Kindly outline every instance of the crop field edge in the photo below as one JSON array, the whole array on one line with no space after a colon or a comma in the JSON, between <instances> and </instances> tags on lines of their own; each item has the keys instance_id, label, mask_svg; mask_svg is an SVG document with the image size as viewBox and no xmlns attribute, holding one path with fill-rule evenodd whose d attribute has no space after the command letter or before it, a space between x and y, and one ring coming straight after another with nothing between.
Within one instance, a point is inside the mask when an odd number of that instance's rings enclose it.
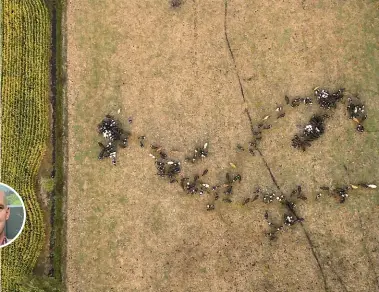
<instances>
[{"instance_id":1,"label":"crop field edge","mask_svg":"<svg viewBox=\"0 0 379 292\"><path fill-rule=\"evenodd\" d=\"M1 152L1 138L2 126L1 128L2 122L2 74L2 51L3 31L3 24L2 26L3 21L2 4L3 6L2 0L0 0L0 182L1 180ZM2 249L0 249L0 292L2 292L2 276L1 278L2 272L1 273L2 268Z\"/></svg>"}]
</instances>

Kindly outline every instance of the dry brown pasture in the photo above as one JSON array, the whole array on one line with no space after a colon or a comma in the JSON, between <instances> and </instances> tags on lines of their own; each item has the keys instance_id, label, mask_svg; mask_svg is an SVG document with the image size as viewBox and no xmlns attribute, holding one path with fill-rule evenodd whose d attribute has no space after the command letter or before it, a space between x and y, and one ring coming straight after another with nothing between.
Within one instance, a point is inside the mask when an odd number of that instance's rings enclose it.
<instances>
[{"instance_id":1,"label":"dry brown pasture","mask_svg":"<svg viewBox=\"0 0 379 292\"><path fill-rule=\"evenodd\" d=\"M180 6L173 8L168 0L117 1L113 0L78 0L69 2L67 13L68 110L69 152L68 172L66 284L69 292L138 291L343 291L379 291L379 191L353 191L344 205L327 196L314 200L319 186L344 184L360 181L379 182L379 45L379 2L370 0L288 0L284 1L230 0L183 0ZM258 185L276 190L262 157L236 152L236 143L248 143L251 133L245 109L249 110L254 123L283 103L286 93L289 97L310 95L315 85L334 89L344 87L352 94L358 93L368 108L369 117L365 124L367 132L360 135L346 116L345 105L341 103L327 124L326 133L304 153L291 147L291 138L317 109L317 105L286 110L286 117L273 121L273 127L263 138L260 148L282 191L287 194L298 184L302 185L309 200L298 203L297 210L306 220L284 231L276 241L269 241L265 234L269 230L263 216L266 208L277 221L285 209L276 202L266 206L261 200L242 206L241 202ZM208 181L213 184L223 179L232 161L242 176L242 182L236 186L232 204L218 202L214 211L206 211L207 197L184 195L178 185L169 183L158 176L147 149L138 147L137 135L146 135L149 143L158 143L167 149L171 157L182 160L196 145L209 141L210 156L195 166L183 164L183 172L191 175L209 168ZM136 135L128 148L120 151L116 168L108 161L97 161L99 137L95 127L108 112L115 115ZM226 30L233 58L227 45ZM127 120L131 115L133 123L128 125ZM240 80L245 97L241 95Z\"/></svg>"}]
</instances>

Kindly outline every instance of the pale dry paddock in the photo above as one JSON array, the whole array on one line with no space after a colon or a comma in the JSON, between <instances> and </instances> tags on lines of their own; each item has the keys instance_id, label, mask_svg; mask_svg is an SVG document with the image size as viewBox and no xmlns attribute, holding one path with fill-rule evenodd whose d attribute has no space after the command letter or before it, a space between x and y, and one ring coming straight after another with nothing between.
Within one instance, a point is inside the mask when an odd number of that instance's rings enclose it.
<instances>
[{"instance_id":1,"label":"pale dry paddock","mask_svg":"<svg viewBox=\"0 0 379 292\"><path fill-rule=\"evenodd\" d=\"M103 1L77 0L68 4L68 49L69 159L67 221L67 286L69 291L365 291L378 291L379 258L378 247L378 191L356 191L352 193L343 205L327 195L315 201L318 186L359 181L379 182L378 166L378 99L379 69L377 39L379 34L378 3L373 1L290 1L265 4L260 1L216 1L185 1L174 9L169 1ZM353 123L347 119L344 104L339 104L334 116L328 121L326 133L304 153L291 147L291 138L317 109L317 105L286 110L286 117L273 121L273 127L264 135L260 149L281 190L287 194L300 183L309 200L298 203L297 210L305 219L303 226L297 224L280 235L277 241L271 242L264 235L269 229L263 217L266 209L275 220L280 221L284 209L276 202L266 206L261 200L241 206L241 202L259 184L278 192L261 157L236 152L236 143L248 143L251 134L249 121L245 112L247 107L254 123L283 103L285 93L291 97L311 95L314 86L325 86L334 89L343 86L351 92L359 94L366 104L369 116L365 126L369 132L360 134L355 131ZM243 181L236 185L232 204L217 202L215 211L205 211L209 199L184 195L179 186L158 177L149 151L138 146L137 135L146 135L149 143L158 143L167 149L171 157L183 160L196 145L209 141L210 156L195 166L183 163L184 172L191 175L209 168L208 179L211 184L223 180L233 161ZM107 113L115 114L136 135L128 149L120 149L116 168L108 161L97 161L98 152L96 126ZM131 116L134 122L128 126L127 119Z\"/></svg>"}]
</instances>

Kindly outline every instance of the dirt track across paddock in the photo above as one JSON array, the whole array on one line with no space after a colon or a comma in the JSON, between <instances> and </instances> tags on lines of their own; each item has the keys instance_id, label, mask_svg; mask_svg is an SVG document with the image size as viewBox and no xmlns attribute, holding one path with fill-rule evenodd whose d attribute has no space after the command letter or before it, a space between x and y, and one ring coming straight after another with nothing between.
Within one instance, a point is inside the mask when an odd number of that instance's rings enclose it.
<instances>
[{"instance_id":1,"label":"dirt track across paddock","mask_svg":"<svg viewBox=\"0 0 379 292\"><path fill-rule=\"evenodd\" d=\"M345 184L358 181L379 182L377 146L378 142L379 102L378 3L374 1L288 1L263 4L259 1L209 1L187 0L174 10L168 1L102 1L78 0L68 4L67 35L69 127L69 145L67 229L67 286L69 291L295 291L379 291L379 257L379 195L377 191L353 191L344 205L327 196L315 201L319 186ZM367 133L357 133L352 122L346 118L345 104L340 104L327 124L326 133L304 153L291 147L291 138L317 109L317 105L287 109L285 118L271 121L273 126L263 137L260 148L264 158L236 151L236 143L247 143L251 136L247 108L254 124L284 102L284 96L310 96L315 85L334 89L345 87L350 93L358 93L367 106L369 117L365 124ZM185 195L177 184L170 184L158 176L148 149L138 147L137 135L145 135L149 142L164 146L170 157L182 160L198 144L209 142L209 157L194 166L183 162L183 172L192 175L209 168L207 179L212 185L223 180L227 171L239 171L243 181L236 185L231 204L217 202L215 211L206 211L207 197ZM265 209L278 222L284 210L277 201L267 206L260 200L242 206L241 202L259 185L277 191L265 161L283 192L287 194L300 183L309 200L299 202L296 208L305 221L285 230L276 241L269 241L264 235L269 229L264 218ZM128 148L120 150L116 168L108 161L97 161L98 152L96 126L107 113L115 114L135 135ZM128 125L128 117L133 117L133 123ZM230 161L238 167L231 169Z\"/></svg>"}]
</instances>

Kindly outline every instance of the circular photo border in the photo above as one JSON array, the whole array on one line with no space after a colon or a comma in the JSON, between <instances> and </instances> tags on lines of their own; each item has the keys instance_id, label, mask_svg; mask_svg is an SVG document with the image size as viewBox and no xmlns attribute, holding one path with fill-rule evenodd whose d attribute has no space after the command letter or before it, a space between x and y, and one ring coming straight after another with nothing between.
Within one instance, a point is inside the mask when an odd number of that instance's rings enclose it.
<instances>
[{"instance_id":1,"label":"circular photo border","mask_svg":"<svg viewBox=\"0 0 379 292\"><path fill-rule=\"evenodd\" d=\"M25 226L26 218L27 217L26 212L25 204L22 198L17 191L8 185L4 183L0 182L0 186L2 186L9 189L10 190L15 194L16 194L18 198L21 202L22 208L24 213L23 220L20 230L18 232L13 238L3 245L0 245L0 249L9 245L13 243L19 236L23 230Z\"/></svg>"}]
</instances>

